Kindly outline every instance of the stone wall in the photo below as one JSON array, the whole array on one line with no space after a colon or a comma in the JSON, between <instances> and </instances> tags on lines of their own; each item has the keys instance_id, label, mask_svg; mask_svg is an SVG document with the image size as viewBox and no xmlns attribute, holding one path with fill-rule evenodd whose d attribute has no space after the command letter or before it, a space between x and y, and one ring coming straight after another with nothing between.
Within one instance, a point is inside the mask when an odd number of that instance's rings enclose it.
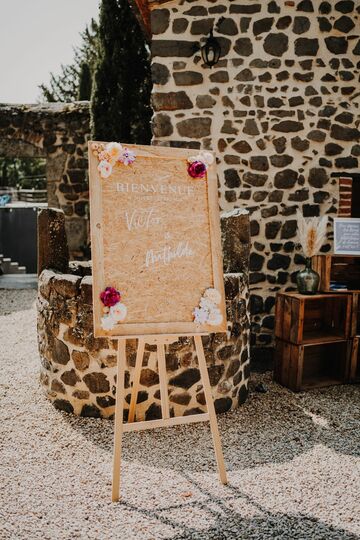
<instances>
[{"instance_id":1,"label":"stone wall","mask_svg":"<svg viewBox=\"0 0 360 540\"><path fill-rule=\"evenodd\" d=\"M359 77L360 45L359 2L350 1L186 0L182 2L174 0L152 10L152 41L153 102L154 111L153 124L154 144L178 147L212 148L218 155L220 205L223 210L246 206L251 214L252 250L250 260L251 276L252 342L259 347L271 344L274 324L274 295L277 290L294 286L294 277L303 258L296 251L296 209L300 208L306 217L327 213L331 216L337 214L339 193L338 179L332 178L330 173L352 171L358 169L359 143ZM222 60L211 70L202 65L198 44L213 26L222 48Z\"/></svg>"},{"instance_id":2,"label":"stone wall","mask_svg":"<svg viewBox=\"0 0 360 540\"><path fill-rule=\"evenodd\" d=\"M38 340L41 365L40 380L48 397L57 408L80 415L108 417L114 414L117 340L93 337L92 287L91 264L71 262L66 272L44 269L39 278L38 307ZM224 261L226 302L228 325L228 334L213 334L203 339L206 358L217 412L224 412L244 402L248 394L249 364L249 331L250 325L248 308L249 298L248 284L249 220L247 213L232 213L222 218L222 238L226 255ZM172 412L176 415L184 415L203 411L205 403L193 342L191 338L180 338L177 342L166 347L166 361L170 392L169 397ZM141 376L137 410L137 420L160 418L161 414L159 380L155 346L147 346ZM127 345L128 365L126 371L126 411L130 400L130 388L136 353L136 340L128 340ZM53 239L48 245L55 245L58 237L61 244L62 222L59 213L47 211L48 218L40 220L45 228L52 219L57 226L51 227ZM47 252L42 259L42 267L53 267L54 258Z\"/></svg>"},{"instance_id":3,"label":"stone wall","mask_svg":"<svg viewBox=\"0 0 360 540\"><path fill-rule=\"evenodd\" d=\"M82 247L87 241L88 186L87 173L87 142L90 130L89 102L79 102L70 104L56 103L50 103L39 105L0 105L0 157L46 157L46 168L48 199L49 206L60 208L65 212L67 233L70 250L73 256L82 255Z\"/></svg>"}]
</instances>

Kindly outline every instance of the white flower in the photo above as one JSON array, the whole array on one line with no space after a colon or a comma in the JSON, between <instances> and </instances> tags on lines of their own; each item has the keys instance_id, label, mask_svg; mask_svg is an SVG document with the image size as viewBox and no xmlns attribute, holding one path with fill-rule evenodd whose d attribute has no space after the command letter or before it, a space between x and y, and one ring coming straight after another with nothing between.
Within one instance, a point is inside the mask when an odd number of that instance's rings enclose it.
<instances>
[{"instance_id":1,"label":"white flower","mask_svg":"<svg viewBox=\"0 0 360 540\"><path fill-rule=\"evenodd\" d=\"M214 162L214 157L212 153L205 151L201 151L198 156L197 155L199 161L201 161L206 164L205 165L209 166L213 164Z\"/></svg>"},{"instance_id":2,"label":"white flower","mask_svg":"<svg viewBox=\"0 0 360 540\"><path fill-rule=\"evenodd\" d=\"M121 143L111 142L106 145L105 149L108 154L109 154L111 163L113 164L120 159L121 154L123 149Z\"/></svg>"},{"instance_id":3,"label":"white flower","mask_svg":"<svg viewBox=\"0 0 360 540\"><path fill-rule=\"evenodd\" d=\"M223 320L223 317L219 309L218 308L214 308L214 309L210 311L208 318L208 324L214 326L221 324Z\"/></svg>"},{"instance_id":4,"label":"white flower","mask_svg":"<svg viewBox=\"0 0 360 540\"><path fill-rule=\"evenodd\" d=\"M194 162L199 161L205 164L206 168L214 163L214 157L212 153L204 151L201 151L198 155L189 157L188 160L189 164Z\"/></svg>"},{"instance_id":5,"label":"white flower","mask_svg":"<svg viewBox=\"0 0 360 540\"><path fill-rule=\"evenodd\" d=\"M208 310L196 307L194 310L193 314L194 316L194 321L199 324L204 324L207 322L209 315L209 314Z\"/></svg>"},{"instance_id":6,"label":"white flower","mask_svg":"<svg viewBox=\"0 0 360 540\"><path fill-rule=\"evenodd\" d=\"M102 178L107 178L111 175L112 171L112 166L108 161L104 160L102 160L98 165L98 167L97 168Z\"/></svg>"},{"instance_id":7,"label":"white flower","mask_svg":"<svg viewBox=\"0 0 360 540\"><path fill-rule=\"evenodd\" d=\"M127 314L127 309L126 307L123 303L119 302L114 305L114 306L110 307L110 311L109 316L116 322L120 322L124 320Z\"/></svg>"},{"instance_id":8,"label":"white flower","mask_svg":"<svg viewBox=\"0 0 360 540\"><path fill-rule=\"evenodd\" d=\"M135 152L126 147L122 149L119 159L123 164L127 166L127 165L132 164L135 160L135 156L136 158Z\"/></svg>"},{"instance_id":9,"label":"white flower","mask_svg":"<svg viewBox=\"0 0 360 540\"><path fill-rule=\"evenodd\" d=\"M114 319L109 315L104 315L101 319L101 325L104 330L108 331L113 329L116 323Z\"/></svg>"},{"instance_id":10,"label":"white flower","mask_svg":"<svg viewBox=\"0 0 360 540\"><path fill-rule=\"evenodd\" d=\"M217 305L221 302L221 295L218 290L217 290L214 288L209 288L205 291L204 296L204 297L214 304Z\"/></svg>"},{"instance_id":11,"label":"white flower","mask_svg":"<svg viewBox=\"0 0 360 540\"><path fill-rule=\"evenodd\" d=\"M199 304L201 308L209 311L215 308L216 307L214 303L209 299L203 296L201 299Z\"/></svg>"}]
</instances>

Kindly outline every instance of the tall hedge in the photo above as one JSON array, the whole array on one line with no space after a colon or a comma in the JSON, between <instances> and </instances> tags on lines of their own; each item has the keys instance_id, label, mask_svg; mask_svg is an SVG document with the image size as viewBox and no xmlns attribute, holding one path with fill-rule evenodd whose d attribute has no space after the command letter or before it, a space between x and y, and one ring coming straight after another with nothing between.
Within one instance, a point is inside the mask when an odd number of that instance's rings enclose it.
<instances>
[{"instance_id":1,"label":"tall hedge","mask_svg":"<svg viewBox=\"0 0 360 540\"><path fill-rule=\"evenodd\" d=\"M150 52L135 16L131 9L127 0L102 0L100 8L99 35L99 57L95 74L91 104L92 120L92 135L95 140L113 141L143 144L149 144L151 139L151 130L150 126L151 114L150 99L151 85Z\"/></svg>"}]
</instances>

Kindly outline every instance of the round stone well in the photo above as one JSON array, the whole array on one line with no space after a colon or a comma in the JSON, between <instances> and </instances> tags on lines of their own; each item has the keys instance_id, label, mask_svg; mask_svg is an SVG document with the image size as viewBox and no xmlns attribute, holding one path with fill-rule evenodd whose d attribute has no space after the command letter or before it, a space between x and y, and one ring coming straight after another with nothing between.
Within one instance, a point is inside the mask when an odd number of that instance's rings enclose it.
<instances>
[{"instance_id":1,"label":"round stone well","mask_svg":"<svg viewBox=\"0 0 360 540\"><path fill-rule=\"evenodd\" d=\"M114 414L116 380L117 340L93 337L92 289L91 263L70 262L65 270L62 260L63 272L45 267L39 277L38 302L38 339L41 364L40 380L47 396L57 408L76 415L109 418ZM249 372L249 352L248 273L231 271L231 264L242 264L238 255L237 262L225 255L234 243L229 234L236 224L244 226L244 217L248 226L248 215L239 219L229 216L225 233L223 227L223 238L226 300L228 323L228 334L213 334L203 339L216 412L224 412L244 402L247 396ZM192 338L180 338L177 342L166 346L166 361L168 377L170 406L174 415L194 414L205 410L205 401ZM136 412L138 420L161 418L159 379L155 346L146 345ZM137 340L127 341L127 365L125 375L126 397L125 410L129 406L132 375L135 362ZM243 249L241 255L242 263L248 259ZM54 268L54 259L50 255L49 263ZM237 233L236 241L241 243L241 237ZM59 224L54 229L59 234ZM53 238L52 244L59 248ZM48 246L51 251L51 241Z\"/></svg>"}]
</instances>

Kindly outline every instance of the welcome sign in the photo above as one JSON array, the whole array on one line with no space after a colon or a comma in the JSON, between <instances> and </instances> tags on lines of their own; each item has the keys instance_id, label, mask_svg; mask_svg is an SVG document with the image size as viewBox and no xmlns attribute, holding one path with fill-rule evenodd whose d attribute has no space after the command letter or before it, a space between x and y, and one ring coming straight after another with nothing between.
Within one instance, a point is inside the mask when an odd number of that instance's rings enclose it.
<instances>
[{"instance_id":1,"label":"welcome sign","mask_svg":"<svg viewBox=\"0 0 360 540\"><path fill-rule=\"evenodd\" d=\"M213 155L207 151L198 155L195 150L172 149L160 147L124 145L91 141L89 145L89 164L93 276L94 320L95 336L128 336L162 334L180 334L187 335L226 331L226 324L216 172Z\"/></svg>"}]
</instances>

